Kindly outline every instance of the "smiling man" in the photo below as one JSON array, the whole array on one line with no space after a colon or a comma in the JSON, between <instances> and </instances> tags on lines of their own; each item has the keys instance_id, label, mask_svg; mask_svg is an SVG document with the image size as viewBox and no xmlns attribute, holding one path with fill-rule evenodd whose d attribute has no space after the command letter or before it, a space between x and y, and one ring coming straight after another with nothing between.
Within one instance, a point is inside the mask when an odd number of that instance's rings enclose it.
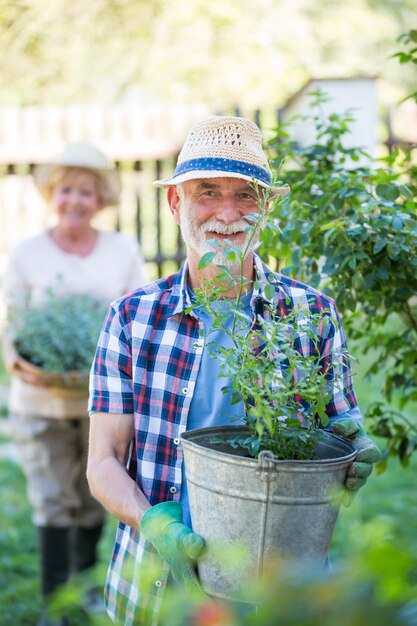
<instances>
[{"instance_id":1,"label":"smiling man","mask_svg":"<svg viewBox=\"0 0 417 626\"><path fill-rule=\"evenodd\" d=\"M218 275L218 264L227 264L230 271L239 270L224 252L228 241L244 252L243 273L247 290L241 300L249 319L256 319L256 303L269 301L265 294L273 288L277 307L314 306L319 302L337 314L333 301L308 286L272 272L254 252L258 239L256 230L251 227L253 215L260 211L260 198L271 193L271 177L258 126L243 118L214 116L203 120L192 127L183 146L174 175L154 183L167 189L170 209L187 245L187 260L179 272L136 291L114 302L104 324L91 374L90 391L90 414L91 418L88 478L92 494L120 520L105 590L107 610L113 620L126 626L136 623L155 625L166 584L180 584L190 588L198 584L194 566L204 548L204 539L192 532L180 437L185 430L228 423L231 417L242 416L243 404L232 404L215 372L215 362L204 342L212 323L206 311L191 308L195 289ZM328 406L328 416L345 428L353 444L360 438L362 449L375 449L360 427L361 418L352 387L350 370L346 368L343 391L337 391ZM346 486L354 491L364 483L377 454L365 454ZM340 323L332 339L339 349L346 345ZM227 347L228 335L217 330L209 339ZM211 263L199 267L200 258L208 252L216 253ZM232 284L224 303L230 308L236 295ZM325 340L323 350L332 349ZM147 576L152 570L153 580Z\"/></svg>"},{"instance_id":2,"label":"smiling man","mask_svg":"<svg viewBox=\"0 0 417 626\"><path fill-rule=\"evenodd\" d=\"M230 262L224 251L224 246L230 243L247 252L244 264L244 276L251 281L254 272L252 254L259 240L258 233L253 234L251 224L247 218L258 212L258 194L254 189L254 185L238 178L228 177L221 177L212 179L192 180L168 188L168 200L175 222L180 226L182 235L187 247L189 285L193 288L200 286L202 272L198 270L198 264L203 255L209 252L216 252L215 256L205 272L210 278L215 278L218 272L217 265L226 265L232 270L239 271L239 263Z\"/></svg>"}]
</instances>

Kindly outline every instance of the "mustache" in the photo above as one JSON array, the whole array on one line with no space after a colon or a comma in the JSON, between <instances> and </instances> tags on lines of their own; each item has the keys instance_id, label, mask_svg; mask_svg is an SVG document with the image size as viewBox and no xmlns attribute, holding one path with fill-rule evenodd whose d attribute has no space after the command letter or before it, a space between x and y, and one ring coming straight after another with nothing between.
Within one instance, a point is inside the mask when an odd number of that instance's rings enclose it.
<instances>
[{"instance_id":1,"label":"mustache","mask_svg":"<svg viewBox=\"0 0 417 626\"><path fill-rule=\"evenodd\" d=\"M225 235L230 235L238 233L247 231L249 224L244 220L240 220L231 224L225 224L222 222L215 220L207 222L201 226L201 231L211 233L217 233Z\"/></svg>"}]
</instances>

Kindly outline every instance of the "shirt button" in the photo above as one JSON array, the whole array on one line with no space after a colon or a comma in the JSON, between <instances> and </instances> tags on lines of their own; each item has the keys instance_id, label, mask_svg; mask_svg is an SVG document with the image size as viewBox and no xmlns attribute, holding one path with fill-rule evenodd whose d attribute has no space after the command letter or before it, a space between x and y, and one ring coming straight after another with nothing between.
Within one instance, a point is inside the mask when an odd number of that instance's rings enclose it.
<instances>
[{"instance_id":1,"label":"shirt button","mask_svg":"<svg viewBox=\"0 0 417 626\"><path fill-rule=\"evenodd\" d=\"M159 588L162 587L162 582L161 580L157 580L155 583L155 586Z\"/></svg>"},{"instance_id":2,"label":"shirt button","mask_svg":"<svg viewBox=\"0 0 417 626\"><path fill-rule=\"evenodd\" d=\"M183 394L186 395L188 394L189 390L187 387L184 387L182 390Z\"/></svg>"},{"instance_id":3,"label":"shirt button","mask_svg":"<svg viewBox=\"0 0 417 626\"><path fill-rule=\"evenodd\" d=\"M175 438L173 441L175 445L179 445L180 444L180 440L179 438Z\"/></svg>"},{"instance_id":4,"label":"shirt button","mask_svg":"<svg viewBox=\"0 0 417 626\"><path fill-rule=\"evenodd\" d=\"M175 486L171 486L170 488L170 492L173 494L175 494L177 492L177 488Z\"/></svg>"}]
</instances>

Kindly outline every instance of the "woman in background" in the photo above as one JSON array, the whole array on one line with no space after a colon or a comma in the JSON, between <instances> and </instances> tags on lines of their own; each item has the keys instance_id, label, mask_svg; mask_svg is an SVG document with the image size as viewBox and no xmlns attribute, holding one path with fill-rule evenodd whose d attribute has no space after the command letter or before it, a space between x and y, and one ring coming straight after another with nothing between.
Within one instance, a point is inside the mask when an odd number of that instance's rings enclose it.
<instances>
[{"instance_id":1,"label":"woman in background","mask_svg":"<svg viewBox=\"0 0 417 626\"><path fill-rule=\"evenodd\" d=\"M33 521L38 531L41 568L41 582L45 605L39 626L68 625L66 617L53 621L48 613L48 600L53 591L68 580L70 575L95 565L97 545L101 535L105 518L103 510L90 494L85 475L88 436L87 391L71 396L50 388L20 367L12 336L6 333L5 360L11 374L9 410L23 468L27 479L28 497L33 509ZM49 288L67 293L85 293L109 304L113 300L145 283L144 261L137 242L134 238L120 233L98 230L92 225L93 219L101 208L117 204L120 192L120 180L117 171L110 166L105 156L92 145L82 142L68 145L56 161L36 168L34 175L36 185L56 214L56 225L38 235L22 242L12 251L4 285L7 310L11 311L22 306L29 307L41 304Z\"/></svg>"}]
</instances>

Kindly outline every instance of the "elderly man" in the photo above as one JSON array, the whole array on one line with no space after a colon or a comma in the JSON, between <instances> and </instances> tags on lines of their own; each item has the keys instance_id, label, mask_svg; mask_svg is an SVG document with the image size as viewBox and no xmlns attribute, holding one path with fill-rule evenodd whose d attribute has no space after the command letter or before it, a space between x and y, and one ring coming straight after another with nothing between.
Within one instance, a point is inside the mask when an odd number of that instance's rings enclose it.
<instances>
[{"instance_id":1,"label":"elderly man","mask_svg":"<svg viewBox=\"0 0 417 626\"><path fill-rule=\"evenodd\" d=\"M256 124L242 118L214 116L195 124L188 134L172 178L154 183L168 189L168 201L174 220L180 227L187 246L187 260L179 272L131 293L113 303L103 327L91 375L90 413L91 421L88 478L92 494L120 521L105 591L107 610L112 619L127 626L133 623L156 624L164 589L170 577L186 587L197 584L193 566L204 548L204 539L192 532L184 474L180 436L186 429L224 424L224 415L237 415L239 411L221 391L222 383L214 378L210 350L195 347L205 323L191 307L192 292L205 281L217 277L217 264L227 262L221 249L225 239L247 251L242 268L248 289L246 307L250 313L256 298L263 297L262 288L250 289L256 275L261 285L271 280L271 272L254 253L254 245L247 245L249 216L259 211L259 198L271 188L271 175ZM351 383L351 374L346 371L342 400L329 402L328 416L339 423L339 431L361 450L361 462L354 465L345 487L356 490L364 483L379 453L361 427L361 417ZM275 274L276 290L285 280L290 299L301 289L314 298L318 293L305 285ZM200 270L198 261L207 251L217 251L212 263ZM158 572L150 585L144 570ZM338 328L340 345L344 345L343 330ZM232 287L224 296L236 297ZM335 304L321 294L326 303Z\"/></svg>"}]
</instances>

